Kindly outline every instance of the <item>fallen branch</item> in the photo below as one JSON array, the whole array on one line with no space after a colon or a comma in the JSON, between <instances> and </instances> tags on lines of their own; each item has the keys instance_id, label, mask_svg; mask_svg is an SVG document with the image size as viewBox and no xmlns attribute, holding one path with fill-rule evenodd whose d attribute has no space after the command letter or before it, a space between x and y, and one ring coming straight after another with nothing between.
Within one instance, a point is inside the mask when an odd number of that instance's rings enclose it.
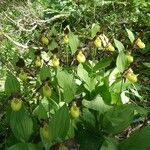
<instances>
[{"instance_id":1,"label":"fallen branch","mask_svg":"<svg viewBox=\"0 0 150 150\"><path fill-rule=\"evenodd\" d=\"M11 42L17 46L22 48L25 49L31 48L36 49L43 49L43 47L29 46L26 44L22 44L14 40L8 35L2 31L1 31L4 36ZM27 43L28 43L28 42L27 41Z\"/></svg>"},{"instance_id":2,"label":"fallen branch","mask_svg":"<svg viewBox=\"0 0 150 150\"><path fill-rule=\"evenodd\" d=\"M49 23L59 18L63 17L67 17L71 14L58 14L60 15L55 15L55 16L49 19L43 20L37 20L38 23Z\"/></svg>"},{"instance_id":3,"label":"fallen branch","mask_svg":"<svg viewBox=\"0 0 150 150\"><path fill-rule=\"evenodd\" d=\"M26 49L30 48L26 45L24 45L16 41L15 41L9 36L2 31L2 34L10 41L16 45L16 46L21 47L25 49Z\"/></svg>"},{"instance_id":4,"label":"fallen branch","mask_svg":"<svg viewBox=\"0 0 150 150\"><path fill-rule=\"evenodd\" d=\"M9 16L6 13L3 14L6 16L6 18L11 21L15 25L19 28L20 31L31 32L37 28L38 25L36 24L36 22L31 23L35 26L31 27L30 29L27 29L23 27L20 23L23 19L18 20L17 22L14 20ZM34 24L35 24L35 25Z\"/></svg>"}]
</instances>

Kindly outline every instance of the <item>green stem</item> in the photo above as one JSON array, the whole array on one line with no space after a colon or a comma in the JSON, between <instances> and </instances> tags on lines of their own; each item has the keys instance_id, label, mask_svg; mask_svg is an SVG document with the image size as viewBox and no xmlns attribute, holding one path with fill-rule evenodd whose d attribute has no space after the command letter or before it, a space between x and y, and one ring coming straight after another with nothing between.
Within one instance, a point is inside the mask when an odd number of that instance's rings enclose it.
<instances>
[{"instance_id":1,"label":"green stem","mask_svg":"<svg viewBox=\"0 0 150 150\"><path fill-rule=\"evenodd\" d=\"M120 95L122 91L123 83L123 79L122 77L120 89L117 101L116 102L116 106L119 100L120 96Z\"/></svg>"},{"instance_id":2,"label":"green stem","mask_svg":"<svg viewBox=\"0 0 150 150\"><path fill-rule=\"evenodd\" d=\"M50 114L51 116L50 111L50 100L48 100L48 112L49 110L48 114L49 114L48 118L50 118Z\"/></svg>"},{"instance_id":3,"label":"green stem","mask_svg":"<svg viewBox=\"0 0 150 150\"><path fill-rule=\"evenodd\" d=\"M69 57L68 51L69 49L68 44L65 49L66 49L66 61L68 67Z\"/></svg>"},{"instance_id":4,"label":"green stem","mask_svg":"<svg viewBox=\"0 0 150 150\"><path fill-rule=\"evenodd\" d=\"M97 48L94 48L92 52L92 58L93 62L95 62L96 52L97 52Z\"/></svg>"},{"instance_id":5,"label":"green stem","mask_svg":"<svg viewBox=\"0 0 150 150\"><path fill-rule=\"evenodd\" d=\"M59 107L59 106L51 97L50 100L58 109Z\"/></svg>"},{"instance_id":6,"label":"green stem","mask_svg":"<svg viewBox=\"0 0 150 150\"><path fill-rule=\"evenodd\" d=\"M93 11L94 9L93 13L94 11L94 23L96 19L95 14L96 10L95 1L94 2L94 6Z\"/></svg>"},{"instance_id":7,"label":"green stem","mask_svg":"<svg viewBox=\"0 0 150 150\"><path fill-rule=\"evenodd\" d=\"M59 104L61 101L61 95L59 86L57 86L59 98Z\"/></svg>"}]
</instances>

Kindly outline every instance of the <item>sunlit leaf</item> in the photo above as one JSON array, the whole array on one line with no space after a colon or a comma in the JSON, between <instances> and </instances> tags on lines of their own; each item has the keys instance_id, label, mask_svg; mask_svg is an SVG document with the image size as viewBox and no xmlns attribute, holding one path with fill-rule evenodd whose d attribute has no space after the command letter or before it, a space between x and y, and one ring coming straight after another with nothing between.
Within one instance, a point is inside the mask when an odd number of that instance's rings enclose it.
<instances>
[{"instance_id":1,"label":"sunlit leaf","mask_svg":"<svg viewBox=\"0 0 150 150\"><path fill-rule=\"evenodd\" d=\"M7 95L10 95L15 92L19 92L20 90L20 83L19 82L15 76L9 72L8 73L5 83L5 91Z\"/></svg>"},{"instance_id":2,"label":"sunlit leaf","mask_svg":"<svg viewBox=\"0 0 150 150\"><path fill-rule=\"evenodd\" d=\"M130 30L126 28L126 31L131 42L132 43L133 43L135 39L134 35L131 30Z\"/></svg>"},{"instance_id":3,"label":"sunlit leaf","mask_svg":"<svg viewBox=\"0 0 150 150\"><path fill-rule=\"evenodd\" d=\"M101 113L103 113L107 111L107 110L111 108L111 106L106 105L103 100L101 96L99 94L95 99L91 101L85 100L82 101L83 106L87 107L87 108L95 110Z\"/></svg>"},{"instance_id":4,"label":"sunlit leaf","mask_svg":"<svg viewBox=\"0 0 150 150\"><path fill-rule=\"evenodd\" d=\"M117 47L119 53L120 52L125 50L124 46L121 42L116 39L114 39L115 46Z\"/></svg>"},{"instance_id":5,"label":"sunlit leaf","mask_svg":"<svg viewBox=\"0 0 150 150\"><path fill-rule=\"evenodd\" d=\"M93 39L96 35L96 33L100 31L100 26L99 25L94 23L95 24L92 24L91 32L91 36Z\"/></svg>"},{"instance_id":6,"label":"sunlit leaf","mask_svg":"<svg viewBox=\"0 0 150 150\"><path fill-rule=\"evenodd\" d=\"M57 74L57 76L58 84L62 87L63 91L64 100L67 102L69 102L73 99L75 95L76 89L75 81L73 75L69 73L66 71L59 71Z\"/></svg>"},{"instance_id":7,"label":"sunlit leaf","mask_svg":"<svg viewBox=\"0 0 150 150\"><path fill-rule=\"evenodd\" d=\"M128 65L128 61L126 56L123 51L121 51L118 56L116 62L117 69L121 72L122 72L126 69Z\"/></svg>"},{"instance_id":8,"label":"sunlit leaf","mask_svg":"<svg viewBox=\"0 0 150 150\"><path fill-rule=\"evenodd\" d=\"M71 49L72 54L74 54L77 50L77 49L79 46L79 40L76 34L75 36L74 33L70 31L69 34L69 45Z\"/></svg>"}]
</instances>

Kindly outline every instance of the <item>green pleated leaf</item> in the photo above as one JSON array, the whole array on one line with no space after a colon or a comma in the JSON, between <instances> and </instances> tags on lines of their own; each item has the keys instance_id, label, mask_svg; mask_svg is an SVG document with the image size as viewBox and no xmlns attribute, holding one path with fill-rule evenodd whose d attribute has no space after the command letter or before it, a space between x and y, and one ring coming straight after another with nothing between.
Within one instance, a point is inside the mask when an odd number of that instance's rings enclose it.
<instances>
[{"instance_id":1,"label":"green pleated leaf","mask_svg":"<svg viewBox=\"0 0 150 150\"><path fill-rule=\"evenodd\" d=\"M131 30L130 30L126 28L126 31L131 42L132 43L133 43L135 39L134 35Z\"/></svg>"},{"instance_id":2,"label":"green pleated leaf","mask_svg":"<svg viewBox=\"0 0 150 150\"><path fill-rule=\"evenodd\" d=\"M127 139L120 143L119 148L119 150L149 150L150 148L150 144L149 140L150 134L150 126L145 126L147 127L143 127L143 128L136 131Z\"/></svg>"},{"instance_id":3,"label":"green pleated leaf","mask_svg":"<svg viewBox=\"0 0 150 150\"><path fill-rule=\"evenodd\" d=\"M49 125L49 130L50 140L52 141L57 139L61 139L64 140L68 132L70 124L70 119L68 106L67 108L66 104L62 106L54 115Z\"/></svg>"},{"instance_id":4,"label":"green pleated leaf","mask_svg":"<svg viewBox=\"0 0 150 150\"><path fill-rule=\"evenodd\" d=\"M88 73L84 68L82 64L79 64L77 68L77 74L82 81L84 81L88 86L90 84L90 80L91 80L88 74Z\"/></svg>"},{"instance_id":5,"label":"green pleated leaf","mask_svg":"<svg viewBox=\"0 0 150 150\"><path fill-rule=\"evenodd\" d=\"M118 141L115 140L117 139L111 138L107 137L109 138L105 138L105 140L102 145L100 149L101 150L118 150Z\"/></svg>"},{"instance_id":6,"label":"green pleated leaf","mask_svg":"<svg viewBox=\"0 0 150 150\"><path fill-rule=\"evenodd\" d=\"M65 102L69 102L74 98L76 91L76 86L73 75L69 73L66 71L59 71L57 74L57 76L58 84L62 87L63 91L63 95Z\"/></svg>"},{"instance_id":7,"label":"green pleated leaf","mask_svg":"<svg viewBox=\"0 0 150 150\"><path fill-rule=\"evenodd\" d=\"M89 76L89 72L88 74L87 69L86 71L82 64L79 64L77 68L77 75L79 76L80 80L84 82L85 83L84 86L87 90L91 92L93 89L94 91L97 82L96 78L90 78Z\"/></svg>"},{"instance_id":8,"label":"green pleated leaf","mask_svg":"<svg viewBox=\"0 0 150 150\"><path fill-rule=\"evenodd\" d=\"M117 69L121 72L122 72L127 68L128 64L128 60L124 52L122 51L121 51L118 56L116 62Z\"/></svg>"},{"instance_id":9,"label":"green pleated leaf","mask_svg":"<svg viewBox=\"0 0 150 150\"><path fill-rule=\"evenodd\" d=\"M103 122L103 127L105 131L109 133L114 134L121 132L125 129L132 123L134 115L134 110L132 106L130 108L130 105L123 105L121 106L117 106L108 110L104 117Z\"/></svg>"},{"instance_id":10,"label":"green pleated leaf","mask_svg":"<svg viewBox=\"0 0 150 150\"><path fill-rule=\"evenodd\" d=\"M91 109L85 108L83 108L82 111L82 116L81 116L84 121L94 127L95 127L95 120L96 122L94 115L90 110Z\"/></svg>"},{"instance_id":11,"label":"green pleated leaf","mask_svg":"<svg viewBox=\"0 0 150 150\"><path fill-rule=\"evenodd\" d=\"M80 145L78 150L99 150L99 148L101 144L103 141L103 137L98 136L93 132L89 130L86 130L82 128L79 128L76 133L75 136L75 138L78 144Z\"/></svg>"},{"instance_id":12,"label":"green pleated leaf","mask_svg":"<svg viewBox=\"0 0 150 150\"><path fill-rule=\"evenodd\" d=\"M37 148L34 144L26 143L20 143L16 144L8 148L7 150L37 150Z\"/></svg>"},{"instance_id":13,"label":"green pleated leaf","mask_svg":"<svg viewBox=\"0 0 150 150\"><path fill-rule=\"evenodd\" d=\"M33 111L33 115L38 116L38 119L44 119L45 118L46 120L47 116L47 112L44 106L43 105L45 104L40 103Z\"/></svg>"},{"instance_id":14,"label":"green pleated leaf","mask_svg":"<svg viewBox=\"0 0 150 150\"><path fill-rule=\"evenodd\" d=\"M69 129L67 135L67 137L72 138L74 138L75 134L75 131L73 121L71 119Z\"/></svg>"},{"instance_id":15,"label":"green pleated leaf","mask_svg":"<svg viewBox=\"0 0 150 150\"><path fill-rule=\"evenodd\" d=\"M77 50L77 49L79 46L79 40L77 36L78 35L74 35L73 32L70 31L69 34L69 45L71 49L72 54L74 54Z\"/></svg>"},{"instance_id":16,"label":"green pleated leaf","mask_svg":"<svg viewBox=\"0 0 150 150\"><path fill-rule=\"evenodd\" d=\"M87 107L87 108L95 110L101 113L103 113L107 111L107 110L111 108L111 106L105 104L101 96L99 94L95 99L91 101L85 100L82 101L83 106Z\"/></svg>"},{"instance_id":17,"label":"green pleated leaf","mask_svg":"<svg viewBox=\"0 0 150 150\"><path fill-rule=\"evenodd\" d=\"M57 42L53 39L48 47L50 51L51 50L52 50L58 47L58 46Z\"/></svg>"},{"instance_id":18,"label":"green pleated leaf","mask_svg":"<svg viewBox=\"0 0 150 150\"><path fill-rule=\"evenodd\" d=\"M95 24L92 24L91 32L91 36L93 39L96 35L96 33L100 31L100 26L99 25L94 23Z\"/></svg>"},{"instance_id":19,"label":"green pleated leaf","mask_svg":"<svg viewBox=\"0 0 150 150\"><path fill-rule=\"evenodd\" d=\"M16 77L12 74L9 72L8 73L5 83L5 91L7 95L11 95L11 93L18 92L20 91L20 84Z\"/></svg>"},{"instance_id":20,"label":"green pleated leaf","mask_svg":"<svg viewBox=\"0 0 150 150\"><path fill-rule=\"evenodd\" d=\"M98 69L99 70L103 68L107 68L105 67L109 66L112 61L112 59L110 58L106 58L100 61L94 66L93 70L95 73Z\"/></svg>"},{"instance_id":21,"label":"green pleated leaf","mask_svg":"<svg viewBox=\"0 0 150 150\"><path fill-rule=\"evenodd\" d=\"M40 71L40 79L43 80L45 80L48 76L50 79L51 75L51 74L49 66L43 65L43 66Z\"/></svg>"},{"instance_id":22,"label":"green pleated leaf","mask_svg":"<svg viewBox=\"0 0 150 150\"><path fill-rule=\"evenodd\" d=\"M96 93L100 95L105 103L107 104L111 104L111 94L109 90L109 86L108 77L107 75L104 79L103 77L104 84L101 86L97 87Z\"/></svg>"},{"instance_id":23,"label":"green pleated leaf","mask_svg":"<svg viewBox=\"0 0 150 150\"><path fill-rule=\"evenodd\" d=\"M121 42L116 39L114 39L115 46L117 47L119 53L120 52L125 50L124 46Z\"/></svg>"},{"instance_id":24,"label":"green pleated leaf","mask_svg":"<svg viewBox=\"0 0 150 150\"><path fill-rule=\"evenodd\" d=\"M10 125L11 129L15 136L19 141L24 142L28 141L28 140L30 137L33 131L33 123L31 118L28 113L25 109L21 109L20 111L16 112L12 111L11 113L10 120Z\"/></svg>"}]
</instances>

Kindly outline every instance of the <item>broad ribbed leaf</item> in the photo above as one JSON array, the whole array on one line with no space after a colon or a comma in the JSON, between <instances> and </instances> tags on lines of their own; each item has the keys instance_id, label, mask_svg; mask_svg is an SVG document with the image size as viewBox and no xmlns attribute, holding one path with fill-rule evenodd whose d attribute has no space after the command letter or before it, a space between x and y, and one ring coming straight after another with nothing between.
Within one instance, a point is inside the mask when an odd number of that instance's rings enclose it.
<instances>
[{"instance_id":1,"label":"broad ribbed leaf","mask_svg":"<svg viewBox=\"0 0 150 150\"><path fill-rule=\"evenodd\" d=\"M90 80L91 80L88 74L88 73L84 68L82 64L79 64L77 68L77 74L82 81L84 81L88 86L90 84Z\"/></svg>"},{"instance_id":2,"label":"broad ribbed leaf","mask_svg":"<svg viewBox=\"0 0 150 150\"><path fill-rule=\"evenodd\" d=\"M132 106L131 108L130 105L123 105L121 106L117 106L111 109L110 108L106 114L105 114L103 122L103 126L105 131L109 133L115 134L121 132L125 129L132 123L134 114L134 110Z\"/></svg>"},{"instance_id":3,"label":"broad ribbed leaf","mask_svg":"<svg viewBox=\"0 0 150 150\"><path fill-rule=\"evenodd\" d=\"M66 105L66 104L62 106L54 115L49 125L49 130L50 140L52 141L57 139L61 139L64 140L68 132L70 124L69 110L67 106Z\"/></svg>"},{"instance_id":4,"label":"broad ribbed leaf","mask_svg":"<svg viewBox=\"0 0 150 150\"><path fill-rule=\"evenodd\" d=\"M19 141L23 142L28 141L28 140L31 135L33 131L33 123L31 118L28 113L25 109L21 109L21 110L17 112L13 112L13 111L11 112L10 121L10 125L11 129L13 132L15 136Z\"/></svg>"},{"instance_id":5,"label":"broad ribbed leaf","mask_svg":"<svg viewBox=\"0 0 150 150\"><path fill-rule=\"evenodd\" d=\"M69 73L66 71L59 71L57 74L57 76L58 84L62 87L63 91L64 100L67 102L69 102L74 98L76 91L76 87L73 75Z\"/></svg>"},{"instance_id":6,"label":"broad ribbed leaf","mask_svg":"<svg viewBox=\"0 0 150 150\"><path fill-rule=\"evenodd\" d=\"M133 43L135 39L134 34L131 32L132 31L126 28L126 31L131 42L132 43Z\"/></svg>"},{"instance_id":7,"label":"broad ribbed leaf","mask_svg":"<svg viewBox=\"0 0 150 150\"><path fill-rule=\"evenodd\" d=\"M7 150L37 150L37 147L35 145L28 143L20 143L16 144L8 148Z\"/></svg>"},{"instance_id":8,"label":"broad ribbed leaf","mask_svg":"<svg viewBox=\"0 0 150 150\"><path fill-rule=\"evenodd\" d=\"M119 148L119 150L149 150L150 148L150 144L149 140L150 134L150 126L147 126L143 128L136 131L127 139L120 143Z\"/></svg>"},{"instance_id":9,"label":"broad ribbed leaf","mask_svg":"<svg viewBox=\"0 0 150 150\"><path fill-rule=\"evenodd\" d=\"M103 137L98 136L93 132L91 130L87 130L82 128L78 128L77 132L76 133L75 138L78 144L80 145L78 150L98 150L100 146L103 141Z\"/></svg>"},{"instance_id":10,"label":"broad ribbed leaf","mask_svg":"<svg viewBox=\"0 0 150 150\"><path fill-rule=\"evenodd\" d=\"M9 72L6 79L5 84L5 91L7 95L11 95L11 93L18 92L20 91L20 84L16 77L12 74Z\"/></svg>"},{"instance_id":11,"label":"broad ribbed leaf","mask_svg":"<svg viewBox=\"0 0 150 150\"><path fill-rule=\"evenodd\" d=\"M87 100L83 100L82 102L83 106L87 107L87 108L95 110L101 112L99 113L104 113L105 112L112 107L107 105L106 105L103 100L102 97L98 95L94 100L89 101Z\"/></svg>"},{"instance_id":12,"label":"broad ribbed leaf","mask_svg":"<svg viewBox=\"0 0 150 150\"><path fill-rule=\"evenodd\" d=\"M94 23L95 24L92 24L91 32L91 36L93 39L96 35L96 33L100 31L100 26L99 25Z\"/></svg>"},{"instance_id":13,"label":"broad ribbed leaf","mask_svg":"<svg viewBox=\"0 0 150 150\"><path fill-rule=\"evenodd\" d=\"M77 49L79 46L79 40L77 36L72 33L74 32L69 32L69 45L71 49L72 54L74 54L77 50Z\"/></svg>"},{"instance_id":14,"label":"broad ribbed leaf","mask_svg":"<svg viewBox=\"0 0 150 150\"><path fill-rule=\"evenodd\" d=\"M121 42L116 39L114 39L115 46L117 47L119 53L120 52L125 50L124 46Z\"/></svg>"},{"instance_id":15,"label":"broad ribbed leaf","mask_svg":"<svg viewBox=\"0 0 150 150\"><path fill-rule=\"evenodd\" d=\"M45 104L40 103L33 111L33 115L38 116L38 119L42 119L47 118L47 112L43 105Z\"/></svg>"},{"instance_id":16,"label":"broad ribbed leaf","mask_svg":"<svg viewBox=\"0 0 150 150\"><path fill-rule=\"evenodd\" d=\"M117 69L121 72L122 72L127 68L128 64L128 60L126 56L123 51L121 51L118 56L116 62Z\"/></svg>"},{"instance_id":17,"label":"broad ribbed leaf","mask_svg":"<svg viewBox=\"0 0 150 150\"><path fill-rule=\"evenodd\" d=\"M94 66L93 71L95 71L99 70L103 68L105 68L110 65L110 64L112 61L112 59L111 58L108 58L104 59L100 61Z\"/></svg>"},{"instance_id":18,"label":"broad ribbed leaf","mask_svg":"<svg viewBox=\"0 0 150 150\"><path fill-rule=\"evenodd\" d=\"M112 138L108 138L110 137L106 138L105 139L105 140L102 145L100 149L101 150L118 150L118 141L116 139Z\"/></svg>"},{"instance_id":19,"label":"broad ribbed leaf","mask_svg":"<svg viewBox=\"0 0 150 150\"><path fill-rule=\"evenodd\" d=\"M49 66L43 65L43 66L40 71L40 79L43 80L45 80L48 76L50 79L51 75L51 74Z\"/></svg>"},{"instance_id":20,"label":"broad ribbed leaf","mask_svg":"<svg viewBox=\"0 0 150 150\"><path fill-rule=\"evenodd\" d=\"M58 47L58 46L57 42L53 39L48 47L50 51L51 50L52 50Z\"/></svg>"}]
</instances>

